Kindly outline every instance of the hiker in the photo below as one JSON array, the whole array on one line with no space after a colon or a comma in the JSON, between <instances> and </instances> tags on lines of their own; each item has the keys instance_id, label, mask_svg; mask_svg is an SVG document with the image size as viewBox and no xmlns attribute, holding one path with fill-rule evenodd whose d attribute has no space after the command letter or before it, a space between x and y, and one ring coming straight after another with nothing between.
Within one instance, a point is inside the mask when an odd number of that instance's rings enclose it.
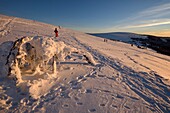
<instances>
[{"instance_id":1,"label":"hiker","mask_svg":"<svg viewBox=\"0 0 170 113\"><path fill-rule=\"evenodd\" d=\"M104 42L107 42L107 39L104 39Z\"/></svg>"},{"instance_id":2,"label":"hiker","mask_svg":"<svg viewBox=\"0 0 170 113\"><path fill-rule=\"evenodd\" d=\"M58 31L56 27L54 31L55 32L55 36L58 37Z\"/></svg>"}]
</instances>

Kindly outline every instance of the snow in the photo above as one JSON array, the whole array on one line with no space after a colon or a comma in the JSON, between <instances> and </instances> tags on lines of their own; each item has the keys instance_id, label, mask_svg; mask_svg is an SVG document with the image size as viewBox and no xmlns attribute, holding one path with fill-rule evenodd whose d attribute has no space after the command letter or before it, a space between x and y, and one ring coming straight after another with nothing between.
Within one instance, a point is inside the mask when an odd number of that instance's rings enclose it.
<instances>
[{"instance_id":1,"label":"snow","mask_svg":"<svg viewBox=\"0 0 170 113\"><path fill-rule=\"evenodd\" d=\"M130 38L132 38L147 39L147 36L144 36L132 33L120 32L115 32L111 33L103 33L91 34L93 35L105 38L119 41L126 42L131 42L134 41Z\"/></svg>"},{"instance_id":2,"label":"snow","mask_svg":"<svg viewBox=\"0 0 170 113\"><path fill-rule=\"evenodd\" d=\"M112 41L104 42L102 38L97 37L69 29L63 28L59 29L59 38L54 37L55 35L53 31L56 26L51 25L30 20L27 20L14 17L11 17L0 15L0 24L1 28L0 35L0 82L0 112L21 112L62 113L86 113L91 112L98 113L131 112L144 112L148 113L153 112L170 112L170 87L169 83L170 79L170 57L165 55L160 54L150 49L141 49L122 42ZM27 71L18 66L14 63L17 68L23 82L19 86L14 79L17 74L12 77L8 76L8 67L12 65L6 65L7 59L16 38L20 38L25 36L30 38L24 38L24 43L20 48L19 55L28 54L25 48L27 41L35 48L37 58L43 57L44 60L50 62L42 65L43 61L35 63L40 65L34 70L42 73L35 74L28 69ZM51 68L56 69L55 77L51 77L53 72ZM51 63L55 55L58 57L55 62ZM17 61L16 56L11 61Z\"/></svg>"},{"instance_id":3,"label":"snow","mask_svg":"<svg viewBox=\"0 0 170 113\"><path fill-rule=\"evenodd\" d=\"M167 40L165 39L161 39L162 41L167 42Z\"/></svg>"}]
</instances>

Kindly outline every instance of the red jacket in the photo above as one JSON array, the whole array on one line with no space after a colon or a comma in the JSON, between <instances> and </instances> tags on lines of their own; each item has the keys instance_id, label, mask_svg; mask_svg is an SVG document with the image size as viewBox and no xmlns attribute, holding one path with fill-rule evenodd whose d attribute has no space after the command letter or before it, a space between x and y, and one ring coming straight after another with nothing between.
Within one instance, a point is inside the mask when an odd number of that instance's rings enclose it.
<instances>
[{"instance_id":1,"label":"red jacket","mask_svg":"<svg viewBox=\"0 0 170 113\"><path fill-rule=\"evenodd\" d=\"M54 31L56 35L57 38L58 36L58 30L56 28Z\"/></svg>"}]
</instances>

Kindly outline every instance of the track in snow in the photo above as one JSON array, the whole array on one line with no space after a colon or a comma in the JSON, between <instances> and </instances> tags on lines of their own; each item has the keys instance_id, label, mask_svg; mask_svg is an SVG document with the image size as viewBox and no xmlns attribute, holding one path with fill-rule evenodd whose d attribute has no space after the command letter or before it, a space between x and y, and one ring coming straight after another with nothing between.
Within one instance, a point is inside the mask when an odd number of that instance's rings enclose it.
<instances>
[{"instance_id":1,"label":"track in snow","mask_svg":"<svg viewBox=\"0 0 170 113\"><path fill-rule=\"evenodd\" d=\"M145 101L149 104L150 109L152 109L152 111L161 112L170 112L170 86L165 84L164 85L163 78L151 70L150 73L142 72L134 72L136 71L132 69L123 64L121 64L118 60L110 58L108 58L104 56L95 50L94 50L90 47L89 46L82 43L77 39L74 37L72 37L77 43L83 47L95 57L102 65L106 65L109 66L118 72L120 72L119 76L122 78L122 83L124 83L133 91L138 95ZM143 67L148 68L148 67L142 65Z\"/></svg>"}]
</instances>

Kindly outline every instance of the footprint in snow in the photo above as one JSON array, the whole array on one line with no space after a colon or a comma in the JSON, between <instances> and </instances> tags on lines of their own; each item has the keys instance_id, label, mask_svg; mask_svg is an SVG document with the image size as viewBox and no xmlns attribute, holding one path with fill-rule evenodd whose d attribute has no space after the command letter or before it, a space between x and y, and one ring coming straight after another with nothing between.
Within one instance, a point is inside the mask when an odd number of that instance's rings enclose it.
<instances>
[{"instance_id":1,"label":"footprint in snow","mask_svg":"<svg viewBox=\"0 0 170 113\"><path fill-rule=\"evenodd\" d=\"M115 77L106 77L111 80L116 80Z\"/></svg>"},{"instance_id":2,"label":"footprint in snow","mask_svg":"<svg viewBox=\"0 0 170 113\"><path fill-rule=\"evenodd\" d=\"M105 104L99 104L99 106L104 107L105 107Z\"/></svg>"},{"instance_id":3,"label":"footprint in snow","mask_svg":"<svg viewBox=\"0 0 170 113\"><path fill-rule=\"evenodd\" d=\"M0 110L4 110L6 108L0 107Z\"/></svg>"},{"instance_id":4,"label":"footprint in snow","mask_svg":"<svg viewBox=\"0 0 170 113\"><path fill-rule=\"evenodd\" d=\"M70 106L68 104L64 104L63 106L62 104L62 107L67 108Z\"/></svg>"},{"instance_id":5,"label":"footprint in snow","mask_svg":"<svg viewBox=\"0 0 170 113\"><path fill-rule=\"evenodd\" d=\"M121 99L125 98L124 97L118 94L117 95L116 97Z\"/></svg>"},{"instance_id":6,"label":"footprint in snow","mask_svg":"<svg viewBox=\"0 0 170 113\"><path fill-rule=\"evenodd\" d=\"M134 100L140 100L138 98L134 97L131 96L130 98Z\"/></svg>"},{"instance_id":7,"label":"footprint in snow","mask_svg":"<svg viewBox=\"0 0 170 113\"><path fill-rule=\"evenodd\" d=\"M67 78L64 78L63 81L67 80Z\"/></svg>"},{"instance_id":8,"label":"footprint in snow","mask_svg":"<svg viewBox=\"0 0 170 113\"><path fill-rule=\"evenodd\" d=\"M79 105L83 105L83 103L82 102L78 102L75 104Z\"/></svg>"},{"instance_id":9,"label":"footprint in snow","mask_svg":"<svg viewBox=\"0 0 170 113\"><path fill-rule=\"evenodd\" d=\"M53 105L57 103L53 102L50 104Z\"/></svg>"},{"instance_id":10,"label":"footprint in snow","mask_svg":"<svg viewBox=\"0 0 170 113\"><path fill-rule=\"evenodd\" d=\"M70 98L69 93L69 92L62 91L60 94L60 96L66 98Z\"/></svg>"},{"instance_id":11,"label":"footprint in snow","mask_svg":"<svg viewBox=\"0 0 170 113\"><path fill-rule=\"evenodd\" d=\"M8 103L8 105L12 103L12 101L11 100L7 100L6 103L7 105Z\"/></svg>"},{"instance_id":12,"label":"footprint in snow","mask_svg":"<svg viewBox=\"0 0 170 113\"><path fill-rule=\"evenodd\" d=\"M89 109L88 112L96 112L96 109Z\"/></svg>"},{"instance_id":13,"label":"footprint in snow","mask_svg":"<svg viewBox=\"0 0 170 113\"><path fill-rule=\"evenodd\" d=\"M76 80L72 80L74 81L70 81L69 83L72 89L81 89L82 88L82 84Z\"/></svg>"},{"instance_id":14,"label":"footprint in snow","mask_svg":"<svg viewBox=\"0 0 170 113\"><path fill-rule=\"evenodd\" d=\"M79 99L78 97L74 97L74 98L77 102Z\"/></svg>"},{"instance_id":15,"label":"footprint in snow","mask_svg":"<svg viewBox=\"0 0 170 113\"><path fill-rule=\"evenodd\" d=\"M98 75L98 77L105 77L107 75Z\"/></svg>"},{"instance_id":16,"label":"footprint in snow","mask_svg":"<svg viewBox=\"0 0 170 113\"><path fill-rule=\"evenodd\" d=\"M92 93L92 90L91 89L87 89L86 88L85 93Z\"/></svg>"},{"instance_id":17,"label":"footprint in snow","mask_svg":"<svg viewBox=\"0 0 170 113\"><path fill-rule=\"evenodd\" d=\"M117 109L117 106L115 105L111 105L111 107Z\"/></svg>"},{"instance_id":18,"label":"footprint in snow","mask_svg":"<svg viewBox=\"0 0 170 113\"><path fill-rule=\"evenodd\" d=\"M130 107L126 106L124 106L125 108L130 109Z\"/></svg>"},{"instance_id":19,"label":"footprint in snow","mask_svg":"<svg viewBox=\"0 0 170 113\"><path fill-rule=\"evenodd\" d=\"M78 81L77 80L73 80L69 82L70 85L74 85L78 84Z\"/></svg>"}]
</instances>

